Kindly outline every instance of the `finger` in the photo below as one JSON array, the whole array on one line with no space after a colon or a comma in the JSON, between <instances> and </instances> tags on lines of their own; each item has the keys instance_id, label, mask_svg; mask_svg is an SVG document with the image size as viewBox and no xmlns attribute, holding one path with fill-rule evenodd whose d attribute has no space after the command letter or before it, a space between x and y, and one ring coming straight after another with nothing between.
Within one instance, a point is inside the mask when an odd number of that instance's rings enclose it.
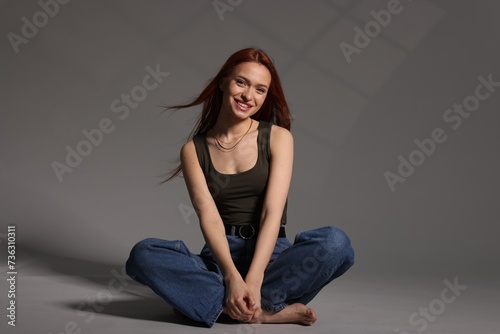
<instances>
[{"instance_id":1,"label":"finger","mask_svg":"<svg viewBox=\"0 0 500 334\"><path fill-rule=\"evenodd\" d=\"M253 310L255 305L256 305L256 301L254 297L252 296L254 295L249 295L248 300L247 298L249 307Z\"/></svg>"},{"instance_id":2,"label":"finger","mask_svg":"<svg viewBox=\"0 0 500 334\"><path fill-rule=\"evenodd\" d=\"M236 311L231 312L230 316L231 318L236 320L240 320L244 317L239 310L234 310Z\"/></svg>"},{"instance_id":3,"label":"finger","mask_svg":"<svg viewBox=\"0 0 500 334\"><path fill-rule=\"evenodd\" d=\"M239 307L238 306L237 301L228 301L226 304L227 312L230 317L237 320L241 317L242 312L241 312Z\"/></svg>"},{"instance_id":4,"label":"finger","mask_svg":"<svg viewBox=\"0 0 500 334\"><path fill-rule=\"evenodd\" d=\"M256 309L253 315L251 320L258 319L261 317L262 311L260 308L256 308Z\"/></svg>"},{"instance_id":5,"label":"finger","mask_svg":"<svg viewBox=\"0 0 500 334\"><path fill-rule=\"evenodd\" d=\"M239 300L234 300L228 303L227 304L227 308L228 306L229 313L232 318L239 319L243 313L244 309L241 305L241 302L237 301Z\"/></svg>"},{"instance_id":6,"label":"finger","mask_svg":"<svg viewBox=\"0 0 500 334\"><path fill-rule=\"evenodd\" d=\"M241 315L245 315L247 316L253 314L253 312L247 305L247 303L245 299L242 299L238 301L236 305L241 314Z\"/></svg>"}]
</instances>

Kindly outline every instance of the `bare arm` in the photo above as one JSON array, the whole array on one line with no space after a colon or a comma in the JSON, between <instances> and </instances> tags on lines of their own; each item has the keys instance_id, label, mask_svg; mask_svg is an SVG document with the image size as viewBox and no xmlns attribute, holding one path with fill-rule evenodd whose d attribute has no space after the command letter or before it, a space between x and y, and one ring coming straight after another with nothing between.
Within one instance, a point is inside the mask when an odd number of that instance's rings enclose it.
<instances>
[{"instance_id":1,"label":"bare arm","mask_svg":"<svg viewBox=\"0 0 500 334\"><path fill-rule=\"evenodd\" d=\"M256 248L252 262L249 271L245 280L253 290L255 294L260 291L264 275L264 272L268 264L275 246L279 231L281 218L288 194L291 180L293 163L293 137L289 131L281 127L273 126L271 133L270 145L271 149L271 158L270 171L266 195L263 205L260 221L260 230L257 241ZM260 294L257 299L260 301Z\"/></svg>"},{"instance_id":2,"label":"bare arm","mask_svg":"<svg viewBox=\"0 0 500 334\"><path fill-rule=\"evenodd\" d=\"M203 234L204 238L222 271L226 285L226 312L232 317L236 319L247 320L253 313L252 308L255 303L250 290L236 268L231 257L229 246L226 237L224 225L206 182L205 177L198 161L194 144L192 139L181 148L181 162L182 170L188 191L194 208L198 216L200 223L200 227Z\"/></svg>"}]
</instances>

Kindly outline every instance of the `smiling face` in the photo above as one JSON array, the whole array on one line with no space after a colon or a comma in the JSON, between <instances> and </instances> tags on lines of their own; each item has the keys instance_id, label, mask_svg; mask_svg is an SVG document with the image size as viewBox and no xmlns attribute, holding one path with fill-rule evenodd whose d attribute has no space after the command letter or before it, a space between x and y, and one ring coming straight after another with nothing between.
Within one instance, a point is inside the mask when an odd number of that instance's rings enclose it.
<instances>
[{"instance_id":1,"label":"smiling face","mask_svg":"<svg viewBox=\"0 0 500 334\"><path fill-rule=\"evenodd\" d=\"M266 98L271 81L271 75L268 69L263 65L256 62L244 62L234 68L233 72L220 83L220 87L223 92L223 98L221 112L223 114L240 119L245 119L257 113L260 108L263 104Z\"/></svg>"}]
</instances>

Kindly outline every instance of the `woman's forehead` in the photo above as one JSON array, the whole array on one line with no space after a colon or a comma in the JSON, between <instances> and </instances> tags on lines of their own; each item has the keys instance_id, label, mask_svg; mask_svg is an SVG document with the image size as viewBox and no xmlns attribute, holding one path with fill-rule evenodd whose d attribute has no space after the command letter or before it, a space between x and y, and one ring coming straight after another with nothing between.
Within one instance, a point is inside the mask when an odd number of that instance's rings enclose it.
<instances>
[{"instance_id":1,"label":"woman's forehead","mask_svg":"<svg viewBox=\"0 0 500 334\"><path fill-rule=\"evenodd\" d=\"M254 83L260 84L268 86L271 81L271 75L267 67L259 63L255 62L245 62L236 66L233 71L233 76L241 76L248 80L252 81Z\"/></svg>"}]
</instances>

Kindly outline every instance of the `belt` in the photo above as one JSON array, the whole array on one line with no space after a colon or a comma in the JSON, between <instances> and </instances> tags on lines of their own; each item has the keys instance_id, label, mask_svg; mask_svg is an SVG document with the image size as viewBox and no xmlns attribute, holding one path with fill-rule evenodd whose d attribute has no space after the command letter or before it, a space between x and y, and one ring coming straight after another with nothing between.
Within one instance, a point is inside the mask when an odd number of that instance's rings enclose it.
<instances>
[{"instance_id":1,"label":"belt","mask_svg":"<svg viewBox=\"0 0 500 334\"><path fill-rule=\"evenodd\" d=\"M225 228L226 235L236 236L246 240L251 239L257 236L258 234L258 229L256 228L252 225L238 225L224 224ZM281 225L280 228L278 236L279 238L286 237L285 226Z\"/></svg>"}]
</instances>

